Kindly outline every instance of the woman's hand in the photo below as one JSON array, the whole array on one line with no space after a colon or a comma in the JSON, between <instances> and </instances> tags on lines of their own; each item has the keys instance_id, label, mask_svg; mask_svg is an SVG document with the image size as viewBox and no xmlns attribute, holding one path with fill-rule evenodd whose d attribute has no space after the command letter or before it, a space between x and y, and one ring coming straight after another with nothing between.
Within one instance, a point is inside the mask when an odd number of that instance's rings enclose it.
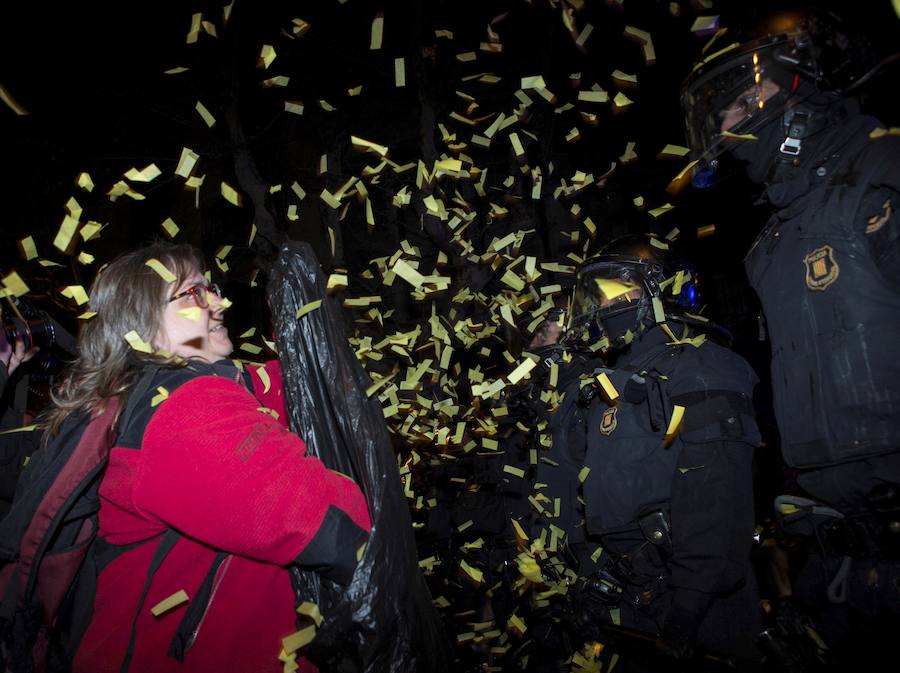
<instances>
[{"instance_id":1,"label":"woman's hand","mask_svg":"<svg viewBox=\"0 0 900 673\"><path fill-rule=\"evenodd\" d=\"M7 369L7 373L10 377L17 367L23 363L28 361L40 350L36 347L26 350L23 339L16 339L14 348L8 341L5 330L0 329L0 360Z\"/></svg>"}]
</instances>

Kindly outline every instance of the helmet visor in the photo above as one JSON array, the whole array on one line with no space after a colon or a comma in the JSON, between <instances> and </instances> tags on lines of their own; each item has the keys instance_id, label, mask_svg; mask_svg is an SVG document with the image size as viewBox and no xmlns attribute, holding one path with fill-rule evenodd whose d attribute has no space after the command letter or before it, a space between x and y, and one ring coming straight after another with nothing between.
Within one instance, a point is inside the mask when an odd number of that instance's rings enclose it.
<instances>
[{"instance_id":1,"label":"helmet visor","mask_svg":"<svg viewBox=\"0 0 900 673\"><path fill-rule=\"evenodd\" d=\"M783 60L789 38L782 35L762 39L742 45L734 44L709 57L696 68L683 87L681 103L685 118L687 140L694 157L699 160L697 170L703 170L734 143L741 141L732 136L752 134L780 114L783 104L770 99L784 79L784 67L778 60Z\"/></svg>"},{"instance_id":2,"label":"helmet visor","mask_svg":"<svg viewBox=\"0 0 900 673\"><path fill-rule=\"evenodd\" d=\"M630 308L645 292L643 276L637 269L617 263L608 263L604 262L590 265L580 272L577 278L572 310L573 316L572 323L573 327L582 326L621 308Z\"/></svg>"}]
</instances>

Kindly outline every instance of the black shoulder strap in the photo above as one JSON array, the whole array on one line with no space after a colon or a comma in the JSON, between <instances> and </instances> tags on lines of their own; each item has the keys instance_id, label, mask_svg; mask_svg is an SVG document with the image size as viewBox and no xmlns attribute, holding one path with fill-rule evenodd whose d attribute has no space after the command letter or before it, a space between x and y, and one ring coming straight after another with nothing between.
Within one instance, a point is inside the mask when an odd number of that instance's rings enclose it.
<instances>
[{"instance_id":1,"label":"black shoulder strap","mask_svg":"<svg viewBox=\"0 0 900 673\"><path fill-rule=\"evenodd\" d=\"M138 403L148 391L161 367L160 365L151 365L145 369L132 389L129 393L128 399L117 424L117 428L120 433L126 430L134 414Z\"/></svg>"},{"instance_id":2,"label":"black shoulder strap","mask_svg":"<svg viewBox=\"0 0 900 673\"><path fill-rule=\"evenodd\" d=\"M174 529L167 529L162 535L149 565L145 582L133 619L128 646L119 673L127 673L134 653L138 621L151 586L154 575L164 560L181 536Z\"/></svg>"}]
</instances>

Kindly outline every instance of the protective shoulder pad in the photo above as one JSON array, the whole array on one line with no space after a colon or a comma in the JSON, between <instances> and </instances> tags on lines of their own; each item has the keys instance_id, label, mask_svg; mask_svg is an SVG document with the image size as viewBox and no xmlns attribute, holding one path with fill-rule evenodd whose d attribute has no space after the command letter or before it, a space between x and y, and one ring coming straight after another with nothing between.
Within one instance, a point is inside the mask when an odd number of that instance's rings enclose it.
<instances>
[{"instance_id":1,"label":"protective shoulder pad","mask_svg":"<svg viewBox=\"0 0 900 673\"><path fill-rule=\"evenodd\" d=\"M686 408L679 438L686 442L741 441L755 446L759 445L761 439L755 419L755 412L753 404L753 390L758 379L754 371L745 360L733 352L714 343L706 342L699 348L688 347L681 353L676 366L669 376L668 394L673 403Z\"/></svg>"}]
</instances>

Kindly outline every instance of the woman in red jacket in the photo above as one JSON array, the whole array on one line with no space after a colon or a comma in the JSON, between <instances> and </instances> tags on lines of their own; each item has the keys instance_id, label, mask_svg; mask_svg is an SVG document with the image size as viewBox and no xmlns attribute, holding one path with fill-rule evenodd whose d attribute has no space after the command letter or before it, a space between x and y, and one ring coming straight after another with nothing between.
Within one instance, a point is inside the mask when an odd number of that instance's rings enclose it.
<instances>
[{"instance_id":1,"label":"woman in red jacket","mask_svg":"<svg viewBox=\"0 0 900 673\"><path fill-rule=\"evenodd\" d=\"M296 631L295 595L289 568L294 565L317 570L340 583L348 583L371 526L365 500L356 483L305 454L304 442L286 429L280 373L276 365L251 373L228 358L233 347L222 321L222 299L217 288L206 280L198 253L189 246L158 244L124 255L103 270L92 288L91 309L97 313L82 329L79 356L54 395L54 407L47 417L51 432L72 412L95 408L114 395L127 395L116 441L100 486L99 536L110 552L99 576L92 617L75 656L72 670L85 673L170 671L256 673L283 670L282 639Z\"/></svg>"}]
</instances>

